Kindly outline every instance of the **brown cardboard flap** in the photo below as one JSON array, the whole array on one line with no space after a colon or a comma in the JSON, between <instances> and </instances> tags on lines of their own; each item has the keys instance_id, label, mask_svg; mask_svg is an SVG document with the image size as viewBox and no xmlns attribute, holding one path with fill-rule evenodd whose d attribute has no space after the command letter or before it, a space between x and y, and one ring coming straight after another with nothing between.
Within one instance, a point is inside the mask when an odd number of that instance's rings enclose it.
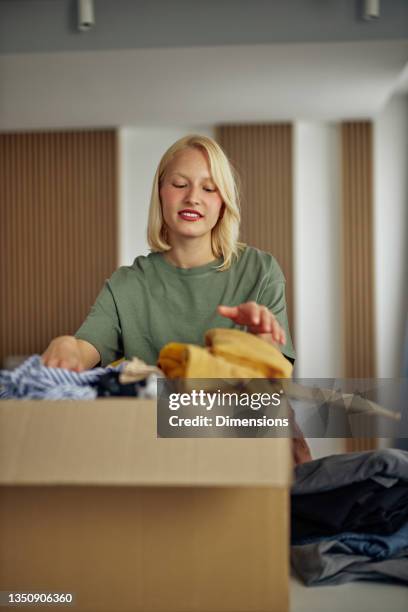
<instances>
[{"instance_id":1,"label":"brown cardboard flap","mask_svg":"<svg viewBox=\"0 0 408 612\"><path fill-rule=\"evenodd\" d=\"M227 439L158 439L156 433L156 404L155 400L101 399L97 401L21 401L9 400L0 402L0 484L88 484L115 485L260 486L286 486L290 482L291 464L289 440L285 438Z\"/></svg>"}]
</instances>

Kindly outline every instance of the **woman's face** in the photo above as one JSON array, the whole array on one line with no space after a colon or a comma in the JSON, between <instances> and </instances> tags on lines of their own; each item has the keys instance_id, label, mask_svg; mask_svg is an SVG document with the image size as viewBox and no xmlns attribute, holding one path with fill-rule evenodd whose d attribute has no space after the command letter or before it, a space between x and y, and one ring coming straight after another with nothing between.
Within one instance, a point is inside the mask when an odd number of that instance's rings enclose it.
<instances>
[{"instance_id":1,"label":"woman's face","mask_svg":"<svg viewBox=\"0 0 408 612\"><path fill-rule=\"evenodd\" d=\"M174 246L174 241L178 237L195 238L207 235L211 237L211 231L218 221L223 202L211 176L209 164L205 153L196 148L190 147L177 153L167 167L160 188L160 196L163 215L169 234L170 243Z\"/></svg>"}]
</instances>

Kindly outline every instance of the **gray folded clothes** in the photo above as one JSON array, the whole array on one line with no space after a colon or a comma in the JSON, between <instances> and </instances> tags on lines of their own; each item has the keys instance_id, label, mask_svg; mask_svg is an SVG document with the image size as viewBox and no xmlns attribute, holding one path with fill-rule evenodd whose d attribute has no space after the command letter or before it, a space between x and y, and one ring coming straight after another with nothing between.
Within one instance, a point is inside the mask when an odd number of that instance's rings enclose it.
<instances>
[{"instance_id":1,"label":"gray folded clothes","mask_svg":"<svg viewBox=\"0 0 408 612\"><path fill-rule=\"evenodd\" d=\"M345 543L333 539L313 543L291 546L291 560L293 568L307 586L322 586L335 585L358 580L396 582L408 584L408 548L403 549L397 554L384 560L376 561L367 556L354 554L352 549Z\"/></svg>"},{"instance_id":2,"label":"gray folded clothes","mask_svg":"<svg viewBox=\"0 0 408 612\"><path fill-rule=\"evenodd\" d=\"M314 493L331 490L368 479L372 479L386 487L391 487L399 480L408 481L408 452L397 449L381 449L381 450L350 453L333 455L301 464L295 467L295 477L292 491L293 495Z\"/></svg>"}]
</instances>

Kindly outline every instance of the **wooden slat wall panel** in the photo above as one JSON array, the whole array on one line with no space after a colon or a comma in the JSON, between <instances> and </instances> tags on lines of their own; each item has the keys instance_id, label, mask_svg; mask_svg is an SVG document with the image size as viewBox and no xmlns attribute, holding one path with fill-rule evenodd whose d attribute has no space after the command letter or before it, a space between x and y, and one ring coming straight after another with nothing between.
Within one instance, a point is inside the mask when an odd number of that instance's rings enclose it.
<instances>
[{"instance_id":1,"label":"wooden slat wall panel","mask_svg":"<svg viewBox=\"0 0 408 612\"><path fill-rule=\"evenodd\" d=\"M346 441L346 452L354 452L370 450L374 450L378 448L378 439L371 437L364 437L360 438L348 438Z\"/></svg>"},{"instance_id":2,"label":"wooden slat wall panel","mask_svg":"<svg viewBox=\"0 0 408 612\"><path fill-rule=\"evenodd\" d=\"M241 179L242 214L241 239L250 245L271 253L275 256L282 268L286 278L286 294L289 324L293 336L293 261L292 166L292 126L288 124L234 125L220 126L217 130L217 140L225 151Z\"/></svg>"},{"instance_id":3,"label":"wooden slat wall panel","mask_svg":"<svg viewBox=\"0 0 408 612\"><path fill-rule=\"evenodd\" d=\"M8 355L41 353L54 336L74 333L86 315L104 281L117 266L118 241L117 200L117 140L115 130L68 132L0 134L0 277L2 298L0 362Z\"/></svg>"},{"instance_id":4,"label":"wooden slat wall panel","mask_svg":"<svg viewBox=\"0 0 408 612\"><path fill-rule=\"evenodd\" d=\"M374 321L374 270L373 247L373 147L372 126L371 122L351 122L342 124L342 163L343 255L344 319L345 374L346 378L371 378L376 376ZM375 438L348 439L348 450L364 450L377 447L377 442Z\"/></svg>"}]
</instances>

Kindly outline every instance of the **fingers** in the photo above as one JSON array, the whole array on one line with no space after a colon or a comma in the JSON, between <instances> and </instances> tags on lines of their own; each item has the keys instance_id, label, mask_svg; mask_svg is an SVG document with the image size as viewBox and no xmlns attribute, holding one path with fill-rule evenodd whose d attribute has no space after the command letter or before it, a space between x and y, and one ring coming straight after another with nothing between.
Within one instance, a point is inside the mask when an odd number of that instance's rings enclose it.
<instances>
[{"instance_id":1,"label":"fingers","mask_svg":"<svg viewBox=\"0 0 408 612\"><path fill-rule=\"evenodd\" d=\"M78 372L82 371L83 367L82 369L80 362L76 359L62 359L59 366L58 367Z\"/></svg>"},{"instance_id":2,"label":"fingers","mask_svg":"<svg viewBox=\"0 0 408 612\"><path fill-rule=\"evenodd\" d=\"M266 308L262 306L258 306L258 317L252 317L251 323L249 325L249 330L251 333L262 334L267 334L272 332L272 324L271 313Z\"/></svg>"},{"instance_id":3,"label":"fingers","mask_svg":"<svg viewBox=\"0 0 408 612\"><path fill-rule=\"evenodd\" d=\"M77 340L71 336L62 336L53 339L43 354L41 359L44 366L52 368L60 368L79 372L84 370L83 361L80 349L79 349Z\"/></svg>"},{"instance_id":4,"label":"fingers","mask_svg":"<svg viewBox=\"0 0 408 612\"><path fill-rule=\"evenodd\" d=\"M80 364L77 360L54 358L45 358L43 355L42 362L44 366L52 368L60 368L79 372L83 369Z\"/></svg>"},{"instance_id":5,"label":"fingers","mask_svg":"<svg viewBox=\"0 0 408 612\"><path fill-rule=\"evenodd\" d=\"M275 322L274 317L270 312L269 310L264 307L261 307L261 313L260 328L261 326L262 333L266 333L273 332L274 322Z\"/></svg>"},{"instance_id":6,"label":"fingers","mask_svg":"<svg viewBox=\"0 0 408 612\"><path fill-rule=\"evenodd\" d=\"M272 341L282 345L286 344L286 335L275 316L270 311L266 306L259 305L255 302L249 302L233 307L225 306L218 306L218 313L229 318L239 325L243 325L247 326L250 333L261 335L270 334Z\"/></svg>"},{"instance_id":7,"label":"fingers","mask_svg":"<svg viewBox=\"0 0 408 612\"><path fill-rule=\"evenodd\" d=\"M52 358L46 358L44 355L42 358L42 362L44 366L51 367L58 367L58 359Z\"/></svg>"},{"instance_id":8,"label":"fingers","mask_svg":"<svg viewBox=\"0 0 408 612\"><path fill-rule=\"evenodd\" d=\"M254 302L249 302L232 307L220 305L217 309L222 316L225 316L231 319L236 323L240 325L253 326L259 325L260 321L260 316L259 305Z\"/></svg>"},{"instance_id":9,"label":"fingers","mask_svg":"<svg viewBox=\"0 0 408 612\"><path fill-rule=\"evenodd\" d=\"M217 308L218 313L224 316L233 320L237 318L239 313L238 308L237 306L233 307L221 305L217 307Z\"/></svg>"},{"instance_id":10,"label":"fingers","mask_svg":"<svg viewBox=\"0 0 408 612\"><path fill-rule=\"evenodd\" d=\"M255 302L249 302L244 304L239 307L242 311L244 318L249 322L243 323L249 326L262 326L262 319L263 313L262 308L264 308L260 306Z\"/></svg>"},{"instance_id":11,"label":"fingers","mask_svg":"<svg viewBox=\"0 0 408 612\"><path fill-rule=\"evenodd\" d=\"M286 336L285 331L281 328L279 343L283 345L286 345Z\"/></svg>"},{"instance_id":12,"label":"fingers","mask_svg":"<svg viewBox=\"0 0 408 612\"><path fill-rule=\"evenodd\" d=\"M261 334L271 334L271 340L279 344L286 344L286 336L284 331L277 320L275 316L264 306L259 306L260 312L260 321L258 325L254 326L250 326L249 330L250 332L258 335Z\"/></svg>"}]
</instances>

